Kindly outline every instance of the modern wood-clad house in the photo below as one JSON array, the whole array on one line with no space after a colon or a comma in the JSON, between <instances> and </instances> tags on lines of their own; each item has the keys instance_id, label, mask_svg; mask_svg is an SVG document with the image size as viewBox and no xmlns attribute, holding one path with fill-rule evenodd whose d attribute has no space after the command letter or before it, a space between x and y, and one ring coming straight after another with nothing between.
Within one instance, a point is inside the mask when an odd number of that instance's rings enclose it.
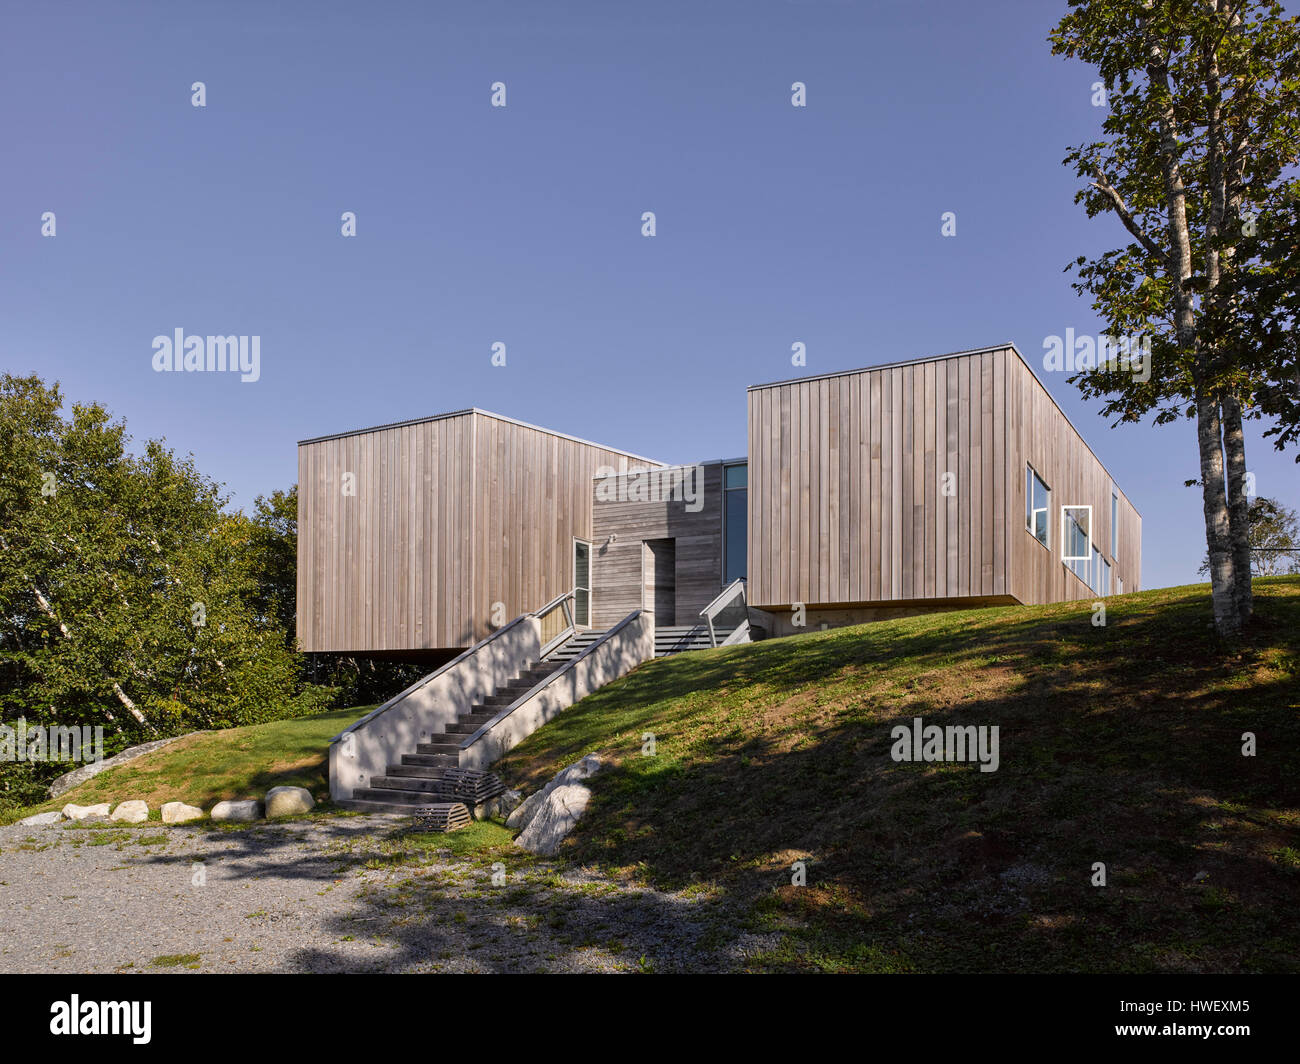
<instances>
[{"instance_id":1,"label":"modern wood-clad house","mask_svg":"<svg viewBox=\"0 0 1300 1064\"><path fill-rule=\"evenodd\" d=\"M453 655L519 614L536 608L575 585L575 543L589 546L592 538L592 480L598 470L650 467L660 463L472 408L424 419L306 440L299 444L298 640L304 651L342 651L432 662Z\"/></svg>"},{"instance_id":2,"label":"modern wood-clad house","mask_svg":"<svg viewBox=\"0 0 1300 1064\"><path fill-rule=\"evenodd\" d=\"M843 623L942 607L1063 601L1140 587L1141 517L1014 348L1009 345L749 388L749 602L778 615L784 632L786 616L803 603L809 624ZM1081 546L1070 555L1088 560L1067 563L1063 547Z\"/></svg>"},{"instance_id":3,"label":"modern wood-clad house","mask_svg":"<svg viewBox=\"0 0 1300 1064\"><path fill-rule=\"evenodd\" d=\"M638 609L654 615L656 629L687 633L735 579L742 577L750 611L771 635L936 609L1091 598L1140 587L1141 517L1015 349L1008 345L757 386L748 391L748 457L676 467L476 409L303 441L299 446L298 638L304 651L344 651L435 662L455 655L513 619L570 592L574 628L601 631Z\"/></svg>"}]
</instances>

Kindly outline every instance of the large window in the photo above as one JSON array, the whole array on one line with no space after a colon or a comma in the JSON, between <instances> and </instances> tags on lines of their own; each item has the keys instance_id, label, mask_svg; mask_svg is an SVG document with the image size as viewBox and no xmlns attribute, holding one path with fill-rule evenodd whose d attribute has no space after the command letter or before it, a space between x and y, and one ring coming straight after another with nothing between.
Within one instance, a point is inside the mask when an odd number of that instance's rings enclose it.
<instances>
[{"instance_id":1,"label":"large window","mask_svg":"<svg viewBox=\"0 0 1300 1064\"><path fill-rule=\"evenodd\" d=\"M589 627L591 623L591 547L590 543L574 539L574 625L580 627Z\"/></svg>"},{"instance_id":2,"label":"large window","mask_svg":"<svg viewBox=\"0 0 1300 1064\"><path fill-rule=\"evenodd\" d=\"M723 493L724 497L723 520L724 549L723 566L723 585L747 576L747 464L724 465Z\"/></svg>"},{"instance_id":3,"label":"large window","mask_svg":"<svg viewBox=\"0 0 1300 1064\"><path fill-rule=\"evenodd\" d=\"M1028 464L1026 470L1026 529L1046 547L1049 547L1049 530L1050 490Z\"/></svg>"},{"instance_id":4,"label":"large window","mask_svg":"<svg viewBox=\"0 0 1300 1064\"><path fill-rule=\"evenodd\" d=\"M1076 549L1082 552L1087 552L1087 556L1065 561L1065 566L1069 569L1095 593L1108 594L1110 567L1094 544L1088 544L1085 539L1081 545L1076 541Z\"/></svg>"},{"instance_id":5,"label":"large window","mask_svg":"<svg viewBox=\"0 0 1300 1064\"><path fill-rule=\"evenodd\" d=\"M1110 555L1117 563L1118 559L1118 492L1112 488L1111 505L1110 544Z\"/></svg>"}]
</instances>

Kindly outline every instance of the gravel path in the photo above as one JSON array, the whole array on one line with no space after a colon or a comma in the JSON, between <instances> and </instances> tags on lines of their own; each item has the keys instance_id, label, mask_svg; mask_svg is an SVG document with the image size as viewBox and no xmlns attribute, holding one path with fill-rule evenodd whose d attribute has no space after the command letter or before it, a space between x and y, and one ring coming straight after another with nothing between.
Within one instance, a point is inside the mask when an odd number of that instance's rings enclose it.
<instances>
[{"instance_id":1,"label":"gravel path","mask_svg":"<svg viewBox=\"0 0 1300 1064\"><path fill-rule=\"evenodd\" d=\"M725 900L705 891L670 894L617 882L518 853L454 856L437 837L410 835L406 818L369 815L353 817L316 817L231 830L160 825L0 827L0 972L263 971L292 972L519 972L718 971L742 966L748 943ZM504 862L504 881L494 885L492 861Z\"/></svg>"}]
</instances>

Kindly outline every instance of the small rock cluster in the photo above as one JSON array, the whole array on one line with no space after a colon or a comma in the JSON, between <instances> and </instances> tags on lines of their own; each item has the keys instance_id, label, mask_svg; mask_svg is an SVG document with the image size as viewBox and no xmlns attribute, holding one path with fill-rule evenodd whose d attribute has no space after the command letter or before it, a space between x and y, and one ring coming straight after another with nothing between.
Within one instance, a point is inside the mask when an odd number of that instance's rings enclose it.
<instances>
[{"instance_id":1,"label":"small rock cluster","mask_svg":"<svg viewBox=\"0 0 1300 1064\"><path fill-rule=\"evenodd\" d=\"M553 855L583 814L591 796L591 790L580 782L594 775L606 766L594 755L588 755L560 772L540 790L527 798L507 817L507 827L522 830L513 843L530 852L548 856Z\"/></svg>"},{"instance_id":2,"label":"small rock cluster","mask_svg":"<svg viewBox=\"0 0 1300 1064\"><path fill-rule=\"evenodd\" d=\"M269 789L263 800L218 801L207 815L214 821L249 821L305 813L314 807L315 801L305 787L282 786ZM61 821L104 820L133 824L147 821L149 814L148 804L140 800L126 800L113 807L109 802L90 805L66 804L61 811L52 811L31 816L19 822L23 826L50 825ZM165 824L182 824L202 818L205 814L201 808L178 801L162 804L160 817Z\"/></svg>"}]
</instances>

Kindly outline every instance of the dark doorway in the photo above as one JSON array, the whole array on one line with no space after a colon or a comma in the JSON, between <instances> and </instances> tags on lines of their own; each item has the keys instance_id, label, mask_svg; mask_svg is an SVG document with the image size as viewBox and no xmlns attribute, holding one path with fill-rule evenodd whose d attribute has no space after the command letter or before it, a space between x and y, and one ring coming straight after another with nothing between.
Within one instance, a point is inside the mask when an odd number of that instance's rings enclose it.
<instances>
[{"instance_id":1,"label":"dark doorway","mask_svg":"<svg viewBox=\"0 0 1300 1064\"><path fill-rule=\"evenodd\" d=\"M676 587L675 574L675 539L643 540L643 567L644 591L643 604L654 611L656 628L676 625L675 610Z\"/></svg>"}]
</instances>

